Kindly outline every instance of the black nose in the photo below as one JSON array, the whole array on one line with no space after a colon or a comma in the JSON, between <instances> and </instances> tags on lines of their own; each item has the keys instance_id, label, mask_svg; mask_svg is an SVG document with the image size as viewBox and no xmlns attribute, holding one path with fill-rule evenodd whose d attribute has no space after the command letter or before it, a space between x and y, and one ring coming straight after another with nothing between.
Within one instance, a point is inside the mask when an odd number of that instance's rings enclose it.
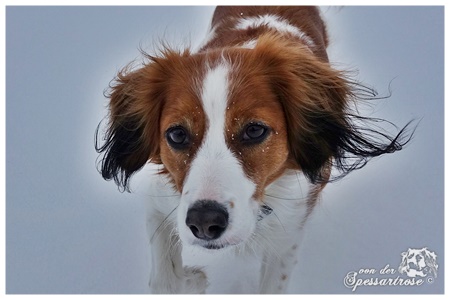
<instances>
[{"instance_id":1,"label":"black nose","mask_svg":"<svg viewBox=\"0 0 450 300\"><path fill-rule=\"evenodd\" d=\"M215 201L209 200L199 200L187 211L186 224L197 238L205 240L211 240L219 238L225 230L228 224L228 212L224 206Z\"/></svg>"}]
</instances>

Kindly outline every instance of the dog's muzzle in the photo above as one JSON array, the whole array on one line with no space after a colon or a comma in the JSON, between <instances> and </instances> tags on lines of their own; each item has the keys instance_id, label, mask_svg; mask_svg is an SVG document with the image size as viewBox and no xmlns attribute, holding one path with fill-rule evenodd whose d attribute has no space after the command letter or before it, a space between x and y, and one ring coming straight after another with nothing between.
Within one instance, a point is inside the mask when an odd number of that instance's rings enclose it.
<instances>
[{"instance_id":1,"label":"dog's muzzle","mask_svg":"<svg viewBox=\"0 0 450 300\"><path fill-rule=\"evenodd\" d=\"M230 241L220 241L220 238L226 230L229 224L229 216L227 208L218 202L213 200L198 200L188 210L186 216L185 223L192 233L198 240L194 243L206 249L220 249L231 245L235 245L235 243ZM272 209L266 205L262 205L259 210L257 216L257 221L259 222L272 213Z\"/></svg>"},{"instance_id":2,"label":"dog's muzzle","mask_svg":"<svg viewBox=\"0 0 450 300\"><path fill-rule=\"evenodd\" d=\"M199 200L187 211L186 224L196 238L207 241L218 239L226 229L228 225L228 213L226 208L222 205L215 201L209 200Z\"/></svg>"}]
</instances>

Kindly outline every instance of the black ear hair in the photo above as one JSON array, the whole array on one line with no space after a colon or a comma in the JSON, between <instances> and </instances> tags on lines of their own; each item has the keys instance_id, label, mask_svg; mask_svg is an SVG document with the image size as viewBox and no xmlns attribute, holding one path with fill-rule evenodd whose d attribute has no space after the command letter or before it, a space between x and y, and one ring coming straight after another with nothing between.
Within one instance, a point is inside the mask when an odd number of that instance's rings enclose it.
<instances>
[{"instance_id":1,"label":"black ear hair","mask_svg":"<svg viewBox=\"0 0 450 300\"><path fill-rule=\"evenodd\" d=\"M95 147L97 152L104 154L100 162L99 170L102 176L105 180L109 180L113 179L118 186L124 190L129 191L129 180L132 174L142 168L150 157L150 149L147 149L141 140L143 128L138 126L135 120L129 119L121 123L111 125L104 137L104 144L99 147L98 140L100 124L97 127L95 139Z\"/></svg>"},{"instance_id":2,"label":"black ear hair","mask_svg":"<svg viewBox=\"0 0 450 300\"><path fill-rule=\"evenodd\" d=\"M297 139L298 145L294 148L298 149L295 158L305 175L312 183L317 183L336 180L345 176L354 170L364 167L370 159L384 154L391 153L401 150L412 138L412 133L408 132L412 121L398 131L397 135L391 136L381 129L375 128L374 123L384 122L388 122L380 119L363 117L357 115L346 113L340 114L321 112L312 112L307 117L307 123L311 124L311 131L305 133L299 132ZM329 178L325 170L329 168L333 166L338 173Z\"/></svg>"},{"instance_id":3,"label":"black ear hair","mask_svg":"<svg viewBox=\"0 0 450 300\"><path fill-rule=\"evenodd\" d=\"M109 105L110 110L108 127L103 139L103 145L99 145L98 140L100 124L96 131L95 147L98 153L103 154L100 161L99 169L104 179L109 180L113 179L118 186L124 190L129 191L129 180L132 174L140 169L150 160L156 163L160 163L159 148L159 127L160 115L163 104L163 91L167 80L163 69L156 59L149 56L150 61L141 68L131 72L126 68L120 72L110 87L109 93L105 96L111 99Z\"/></svg>"},{"instance_id":4,"label":"black ear hair","mask_svg":"<svg viewBox=\"0 0 450 300\"><path fill-rule=\"evenodd\" d=\"M396 134L392 136L374 125L384 120L362 117L350 110L350 104L357 104L363 100L378 99L375 91L357 82L352 81L348 73L332 68L328 62L319 59L308 50L282 40L274 41L276 37L267 36L258 40L255 51L260 51L261 62L264 59L267 66L267 76L271 83L273 91L282 105L286 119L290 158L292 165L301 169L307 178L314 183L326 182L341 178L354 170L362 168L371 158L401 150L411 140L410 122ZM339 174L329 173L333 166Z\"/></svg>"},{"instance_id":5,"label":"black ear hair","mask_svg":"<svg viewBox=\"0 0 450 300\"><path fill-rule=\"evenodd\" d=\"M371 158L401 150L410 140L412 136L409 132L411 121L396 134L392 136L381 129L376 127L376 123L384 122L392 125L392 123L379 119L363 117L353 113L349 104L357 104L363 100L378 99L374 90L356 82L351 81L346 73L335 70L327 63L320 62L312 58L298 56L297 60L289 65L292 69L288 72L278 69L279 73L284 75L275 80L277 94L284 108L288 129L288 135L291 157L311 182L316 183L339 179L343 177L352 171L362 168ZM328 176L332 166L338 171L337 175Z\"/></svg>"}]
</instances>

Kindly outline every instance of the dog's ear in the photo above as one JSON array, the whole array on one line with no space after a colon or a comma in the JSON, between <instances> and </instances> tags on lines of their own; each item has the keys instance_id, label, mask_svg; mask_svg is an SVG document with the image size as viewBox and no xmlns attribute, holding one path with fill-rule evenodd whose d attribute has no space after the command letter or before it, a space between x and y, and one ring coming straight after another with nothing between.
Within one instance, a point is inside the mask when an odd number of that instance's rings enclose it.
<instances>
[{"instance_id":1,"label":"dog's ear","mask_svg":"<svg viewBox=\"0 0 450 300\"><path fill-rule=\"evenodd\" d=\"M164 101L164 93L169 75L162 62L163 59L148 57L149 61L140 68L132 71L128 66L121 71L111 85L108 97L110 98L109 109L109 122L103 145L99 145L97 140L99 133L97 128L96 139L96 151L102 154L100 170L104 179L109 180L114 179L117 185L121 188L128 190L130 176L144 166L148 160L160 164L160 136L159 129L160 115Z\"/></svg>"},{"instance_id":2,"label":"dog's ear","mask_svg":"<svg viewBox=\"0 0 450 300\"><path fill-rule=\"evenodd\" d=\"M275 92L283 106L287 125L291 159L313 183L329 181L330 167L335 167L339 173L331 178L340 178L352 171L363 167L370 158L400 150L409 140L411 136L406 134L406 126L393 137L381 131L375 129L369 123L381 121L377 119L364 118L350 112L350 104L358 100L358 97L366 98L370 96L375 97L374 91L349 80L345 73L332 68L328 62L319 60L312 52L295 44L281 41L272 41L273 37L264 37L258 41L255 50L266 52L260 57L270 57L266 63L270 65L269 75Z\"/></svg>"}]
</instances>

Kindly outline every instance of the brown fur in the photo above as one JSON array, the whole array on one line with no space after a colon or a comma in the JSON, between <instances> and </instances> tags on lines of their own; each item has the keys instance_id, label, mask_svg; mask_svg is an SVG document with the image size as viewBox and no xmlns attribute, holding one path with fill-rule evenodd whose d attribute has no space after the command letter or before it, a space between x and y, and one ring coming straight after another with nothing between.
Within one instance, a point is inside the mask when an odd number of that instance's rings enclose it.
<instances>
[{"instance_id":1,"label":"brown fur","mask_svg":"<svg viewBox=\"0 0 450 300\"><path fill-rule=\"evenodd\" d=\"M217 7L212 22L214 36L198 53L180 52L164 49L159 57L147 56L147 61L141 68L130 71L128 67L119 73L110 95L110 124L105 144L97 150L106 154L102 162L102 173L105 179L114 178L118 184L126 187L130 176L148 161L164 164L164 172L169 175L177 190L181 191L190 164L202 142L208 123L201 106L201 86L207 67L211 68L225 60L231 68L226 130L227 143L241 163L248 177L257 184L256 198L262 198L265 187L277 178L288 168L301 170L314 183L320 183L321 188L329 180L332 163L344 175L363 166L371 157L400 150L404 144L401 140L404 129L394 138L370 129L356 127L351 120L358 117L348 113L348 104L355 96L353 88L371 91L348 80L345 73L333 69L329 64L325 49L327 45L326 31L317 7ZM316 43L312 48L306 47L299 38L287 33L281 33L264 26L242 30L230 29L235 27L237 18L268 14L278 14L309 36ZM248 122L263 121L271 128L270 135L263 143L246 148L236 139ZM175 150L168 145L165 134L169 128L180 124L187 129L192 139L189 149ZM257 38L255 49L240 48L242 43ZM366 132L370 133L369 138L364 137Z\"/></svg>"},{"instance_id":2,"label":"brown fur","mask_svg":"<svg viewBox=\"0 0 450 300\"><path fill-rule=\"evenodd\" d=\"M313 6L246 6L218 6L214 13L211 26L216 28L216 35L209 43L202 48L204 50L233 46L252 39L256 39L263 34L270 32L277 34L277 32L265 27L243 30L232 30L233 34L229 34L236 24L238 20L244 17L251 17L269 14L279 16L304 32L313 40L316 46L313 50L316 56L325 61L328 60L326 49L328 41L325 25L322 20L318 8ZM291 39L299 41L294 36L289 36Z\"/></svg>"}]
</instances>

